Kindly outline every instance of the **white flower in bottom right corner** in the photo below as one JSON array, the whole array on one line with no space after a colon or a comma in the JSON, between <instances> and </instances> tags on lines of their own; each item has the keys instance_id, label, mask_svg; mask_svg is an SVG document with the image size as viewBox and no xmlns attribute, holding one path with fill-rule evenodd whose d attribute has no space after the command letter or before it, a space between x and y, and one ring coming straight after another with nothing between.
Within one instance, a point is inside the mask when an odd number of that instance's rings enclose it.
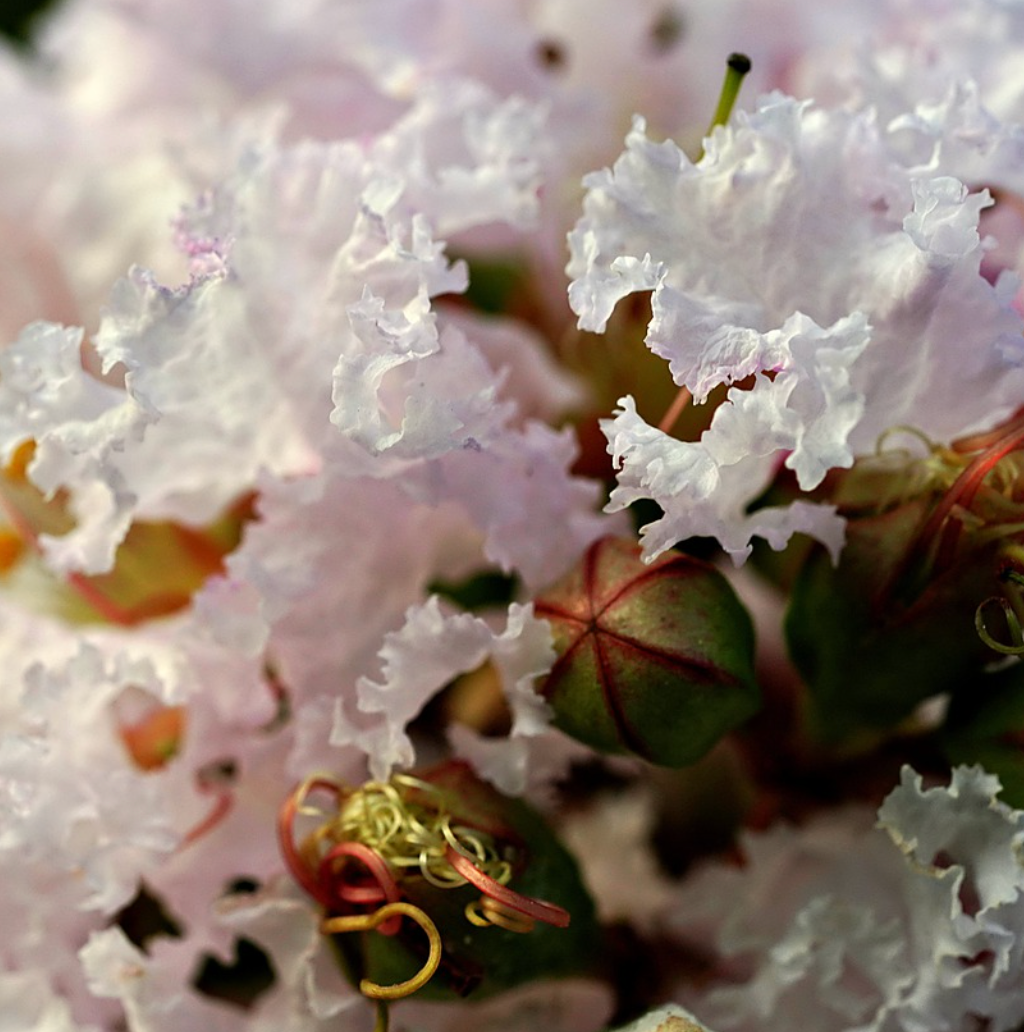
<instances>
[{"instance_id":1,"label":"white flower in bottom right corner","mask_svg":"<svg viewBox=\"0 0 1024 1032\"><path fill-rule=\"evenodd\" d=\"M874 832L867 808L853 808L818 818L801 829L778 829L744 841L745 868L711 867L687 881L670 920L678 935L715 944L722 978L700 988L680 987L678 995L697 1017L719 1032L812 1029L816 1032L999 1032L1019 1027L1024 1018L1024 813L998 801L999 781L979 768L956 768L948 787L923 788L921 777L905 766L900 783L882 803Z\"/></svg>"}]
</instances>

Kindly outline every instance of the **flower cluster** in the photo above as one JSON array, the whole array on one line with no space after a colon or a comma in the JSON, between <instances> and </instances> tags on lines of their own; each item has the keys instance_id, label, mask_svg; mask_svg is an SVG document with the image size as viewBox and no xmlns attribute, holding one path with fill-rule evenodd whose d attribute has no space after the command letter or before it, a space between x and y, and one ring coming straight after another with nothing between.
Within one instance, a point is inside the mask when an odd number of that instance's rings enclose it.
<instances>
[{"instance_id":1,"label":"flower cluster","mask_svg":"<svg viewBox=\"0 0 1024 1032\"><path fill-rule=\"evenodd\" d=\"M699 1029L1012 1030L1024 1022L1024 509L1024 12L1008 0L865 0L834 10L800 0L264 0L64 0L36 23L28 45L0 49L0 598L0 914L0 1011L12 1028L56 1032L327 1032L331 1029L692 1032Z\"/></svg>"}]
</instances>

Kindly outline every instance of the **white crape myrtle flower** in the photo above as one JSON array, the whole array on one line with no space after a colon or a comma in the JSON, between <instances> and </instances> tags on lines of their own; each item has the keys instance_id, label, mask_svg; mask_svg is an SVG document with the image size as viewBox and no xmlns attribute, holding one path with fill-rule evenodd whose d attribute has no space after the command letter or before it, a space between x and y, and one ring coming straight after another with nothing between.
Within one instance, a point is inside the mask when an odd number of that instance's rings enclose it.
<instances>
[{"instance_id":1,"label":"white crape myrtle flower","mask_svg":"<svg viewBox=\"0 0 1024 1032\"><path fill-rule=\"evenodd\" d=\"M550 631L525 599L559 577L595 539L626 524L594 512L598 489L569 473L577 452L571 431L551 428L582 392L546 358L543 338L518 324L458 308L470 269L448 252L483 258L510 247L528 267L548 331L565 317L560 240L576 209L581 170L611 159L633 110L692 145L711 110L721 60L766 13L761 4L593 0L269 0L265 1L70 0L44 31L41 60L0 54L0 110L12 117L0 149L0 442L3 564L0 648L8 685L0 699L0 1030L51 1032L314 1032L371 1026L373 1006L343 976L316 904L285 873L275 824L291 787L319 770L349 786L453 754L502 791L548 806L553 782L592 751L551 728L551 710L533 686L555 659ZM719 384L731 391L701 441L682 444L642 422L629 398L606 429L622 471L612 508L652 495L667 515L646 538L650 555L691 533L715 534L739 558L757 533L779 547L798 529L840 548L843 525L830 508L806 501L748 514L746 508L784 462L808 491L901 421L943 438L992 421L1016 404L1021 323L1009 305L1013 285L982 280L978 217L986 201L904 146L906 124L879 130L868 114L823 111L776 96L711 140L697 165L635 126L616 169L590 177L586 215L573 237L574 304L587 326L598 328L628 292L654 291L650 344L700 401ZM931 1019L950 1000L1017 1015L1016 886L1003 857L1018 820L989 805L990 780L959 774L955 820L912 785L882 812L912 864L880 863L851 923L812 898L793 930L778 894L775 924L749 950L837 935L813 957L826 967L847 945L882 981L899 972L898 1006ZM614 1011L611 987L586 977L529 984L464 1007L409 1001L393 1019L403 1030L596 1032ZM575 821L578 850L601 837L586 865L602 917L662 933L666 905L686 896L638 849L625 886L618 854L650 835L654 802L638 792ZM133 532L147 527L232 540L162 617L82 612L106 571L157 580L187 551L139 556ZM485 665L496 671L512 721L509 735L491 739L458 724L424 742L412 722L446 684ZM195 977L209 957L230 965L243 939L263 950L274 978L245 1009L209 997ZM458 611L435 592L496 569L512 578L516 601L479 613ZM898 931L885 906L914 874L928 887L898 914L917 935L896 939L904 967L888 963ZM140 944L120 909L133 902L159 906L168 925ZM799 61L778 25L764 46L763 84ZM674 1006L636 1023L636 1032L691 1032L699 1026ZM868 877L891 843L838 835ZM928 942L947 950L931 981L908 966ZM950 832L968 815L996 822L971 837ZM59 509L69 530L32 522ZM693 910L679 907L677 930L689 935ZM843 1015L859 1006L853 990L837 997ZM760 1007L774 974L749 989Z\"/></svg>"},{"instance_id":2,"label":"white crape myrtle flower","mask_svg":"<svg viewBox=\"0 0 1024 1032\"><path fill-rule=\"evenodd\" d=\"M360 677L355 704L343 699L336 702L331 740L334 745L357 745L368 754L371 776L384 781L396 767L412 766L415 752L405 727L433 695L457 676L477 669L488 660L497 671L512 720L508 737L488 738L459 723L447 728L453 754L468 761L478 774L508 795L521 795L530 790L543 798L547 786L564 773L572 760L591 755L590 750L549 726L553 713L533 684L550 670L556 658L549 623L533 616L532 605L510 605L504 628L468 613L446 613L434 595L424 605L409 608L402 628L386 636L381 650L382 682Z\"/></svg>"},{"instance_id":3,"label":"white crape myrtle flower","mask_svg":"<svg viewBox=\"0 0 1024 1032\"><path fill-rule=\"evenodd\" d=\"M513 733L537 733L550 720L550 708L532 689L534 679L548 671L556 658L548 624L533 617L532 606L511 605L506 629L497 635L484 620L467 613L444 614L435 595L423 605L409 609L403 628L387 636L382 647L383 682L361 678L358 684L357 711L349 714L345 699L338 701L332 735L333 744L360 743L370 758L370 772L376 781L387 780L395 766L409 767L414 763L415 749L404 728L430 698L457 675L477 669L486 658L494 658L514 714Z\"/></svg>"},{"instance_id":4,"label":"white crape myrtle flower","mask_svg":"<svg viewBox=\"0 0 1024 1032\"><path fill-rule=\"evenodd\" d=\"M163 862L182 838L173 811L166 806L168 782L160 777L141 783L118 736L112 706L128 684L149 684L174 677L155 657L134 662L128 655L114 656L98 642L77 641L58 621L27 614L4 598L2 611L5 681L0 732L0 875L5 889L0 914L5 930L0 966L16 982L16 973L45 972L48 983L74 1005L75 1018L91 1022L110 1015L87 992L74 954L97 921L105 921L135 895L140 873Z\"/></svg>"},{"instance_id":5,"label":"white crape myrtle flower","mask_svg":"<svg viewBox=\"0 0 1024 1032\"><path fill-rule=\"evenodd\" d=\"M66 1002L51 991L44 974L40 971L0 974L0 1027L6 1032L88 1032L98 1032L99 1026L94 1024L82 1025L73 1020Z\"/></svg>"},{"instance_id":6,"label":"white crape myrtle flower","mask_svg":"<svg viewBox=\"0 0 1024 1032\"><path fill-rule=\"evenodd\" d=\"M5 887L2 910L5 931L0 970L15 972L42 971L79 1021L115 1024L120 1009L89 992L76 954L91 933L108 925L144 883L160 897L184 935L177 949L183 993L203 952L230 955L231 933L211 923L212 907L239 875L264 880L281 871L272 828L293 734L266 732L274 707L256 669L230 653L211 654L181 620L132 631L62 625L58 620L19 611L16 599L4 599L4 643L15 647L5 665L8 686L23 686L10 700L0 733L0 804L4 816L0 847L0 869ZM175 760L149 769L132 753L126 731L140 715L188 702L188 717L177 742L169 742ZM227 761L233 769L230 787L210 779Z\"/></svg>"},{"instance_id":7,"label":"white crape myrtle flower","mask_svg":"<svg viewBox=\"0 0 1024 1032\"><path fill-rule=\"evenodd\" d=\"M1020 71L1024 48L1024 14L1019 4L990 0L880 0L876 3L849 5L857 26L848 32L834 32L829 41L794 54L786 89L825 105L874 111L896 156L920 175L953 175L973 188L987 187L996 192L997 205L983 216L982 233L993 238L982 268L992 280L1005 267L1024 272L1024 220L1020 199L1024 192L1024 82Z\"/></svg>"},{"instance_id":8,"label":"white crape myrtle flower","mask_svg":"<svg viewBox=\"0 0 1024 1032\"><path fill-rule=\"evenodd\" d=\"M620 476L609 507L614 511L643 496L655 499L666 514L643 531L648 558L691 535L714 535L738 562L749 553L752 536L763 536L777 549L797 530L817 537L836 555L843 541L842 522L831 507L804 502L746 512L783 464L806 492L818 486L829 469L848 467L857 455L872 452L885 429L906 423L942 441L993 422L1016 406L1021 391L1021 320L1010 304L1015 285L1004 279L993 287L978 273L984 249L976 227L988 195L970 193L954 178L913 176L891 153L871 114L828 111L776 94L763 99L755 112L714 131L696 165L672 142L655 143L638 119L614 168L589 175L584 215L571 235L570 300L583 328L601 331L619 299L639 291L653 291L647 345L668 362L675 381L701 402L719 385L730 389L699 442L681 442L640 420L629 397L603 427Z\"/></svg>"},{"instance_id":9,"label":"white crape myrtle flower","mask_svg":"<svg viewBox=\"0 0 1024 1032\"><path fill-rule=\"evenodd\" d=\"M686 4L676 0L637 0L626 7L609 0L480 0L469 8L457 0L439 0L424 59L435 72L466 74L503 94L521 95L549 106L548 133L552 144L544 155L543 218L537 232L522 240L508 240L508 246L525 247L536 266L536 286L543 292L552 283L547 299L553 314L565 318L561 268L564 264L564 235L576 217L581 196L580 179L587 170L614 158L615 146L636 111L643 111L660 129L698 139L713 108L724 56L733 48L744 4L733 2Z\"/></svg>"},{"instance_id":10,"label":"white crape myrtle flower","mask_svg":"<svg viewBox=\"0 0 1024 1032\"><path fill-rule=\"evenodd\" d=\"M47 228L35 217L45 200L46 173L67 162L72 121L39 80L28 73L22 59L0 42L0 114L7 129L0 147L0 218L5 244L0 260L0 342L11 341L28 321L41 318L75 321L79 310L64 269L59 244L48 238Z\"/></svg>"},{"instance_id":11,"label":"white crape myrtle flower","mask_svg":"<svg viewBox=\"0 0 1024 1032\"><path fill-rule=\"evenodd\" d=\"M24 692L20 701L20 734L4 733L3 782L9 807L18 818L5 829L8 838L21 838L22 846L38 854L35 860L74 873L83 892L80 907L112 913L135 896L139 869L145 865L136 854L150 854L150 861L166 856L180 839L162 805L161 777L157 775L140 784L131 766L124 763L115 722L109 718L110 708L126 687L158 683L158 672L146 660L133 665L123 653L108 664L97 649L86 644L64 667L46 669L38 660L23 673Z\"/></svg>"},{"instance_id":12,"label":"white crape myrtle flower","mask_svg":"<svg viewBox=\"0 0 1024 1032\"><path fill-rule=\"evenodd\" d=\"M172 115L178 124L188 119L188 110L233 112L266 104L287 107L295 134L333 139L350 133L356 108L370 129L382 130L399 112L398 105L387 103L381 87L404 74L416 37L424 31L430 11L420 0L385 0L370 7L355 0L301 0L291 4L272 0L255 9L234 0L164 6L154 0L70 0L45 18L37 32L37 46L53 69L58 91L81 113L98 118L114 115L131 123L143 115L133 107L143 97L164 116ZM93 60L96 53L121 54L118 64Z\"/></svg>"},{"instance_id":13,"label":"white crape myrtle flower","mask_svg":"<svg viewBox=\"0 0 1024 1032\"><path fill-rule=\"evenodd\" d=\"M738 1029L762 1032L806 1027L821 1032L962 1032L982 1026L997 1032L1017 1028L1024 1019L1024 814L998 801L999 781L979 768L955 768L949 787L924 788L920 777L907 767L880 809L875 831L867 808L853 808L818 817L799 830L779 828L743 841L748 863L742 868L706 868L688 881L678 897L673 922L682 936L715 942L722 956L721 979L685 997L697 1017L720 1031Z\"/></svg>"},{"instance_id":14,"label":"white crape myrtle flower","mask_svg":"<svg viewBox=\"0 0 1024 1032\"><path fill-rule=\"evenodd\" d=\"M372 763L422 761L404 742L404 723L447 680L449 635L418 641L416 656L438 671L402 712L387 709L392 637L427 598L429 585L500 567L533 589L556 577L612 522L595 513L596 489L567 473L576 453L571 437L523 414L552 412L566 392L564 379L537 377L537 357L504 355L495 323L477 349L472 318L449 318L431 302L465 287L466 268L446 260L439 236L498 219L527 221L535 207L537 110L521 101L499 101L478 86L452 83L423 91L408 115L386 134L331 144L282 145L262 135L241 149L238 168L181 215L175 230L193 269L189 282L172 290L138 268L117 285L92 346L102 364L124 375L104 381L82 365L82 330L44 322L32 323L0 356L0 435L6 458L31 441L28 481L57 497L76 521L69 534L38 535L32 575L72 593L78 575L110 569L131 527L170 520L200 530L240 499L255 497L237 548L172 617L124 626L88 628L19 609L47 604L11 580L7 643L32 642L9 672L17 706L0 734L0 787L20 809L0 840L0 863L14 892L2 972L45 967L75 1020L111 1023L122 1004L134 1029L190 1029L220 1010L190 984L205 953L230 961L236 936L247 936L270 952L278 981L265 1000L265 1027L228 1013L201 1027L279 1028L288 1007L304 1014L313 903L283 905L283 927L220 921L216 907L239 877L267 886L284 868L274 830L277 812L293 783L323 768L357 784ZM490 656L507 671L518 737L546 734L546 709L528 683L552 658L547 626L513 604L504 634L472 615L449 617L466 639L462 670ZM182 725L156 769L143 770L124 743L122 715L142 697L145 709L183 707ZM147 957L106 926L143 883L180 927L181 938L153 943ZM372 733L338 746L329 741L334 710L356 715L361 702L401 748L382 751ZM46 899L27 916L20 901ZM519 333L520 349L537 344Z\"/></svg>"},{"instance_id":15,"label":"white crape myrtle flower","mask_svg":"<svg viewBox=\"0 0 1024 1032\"><path fill-rule=\"evenodd\" d=\"M177 276L181 262L164 233L167 222L198 187L230 169L237 143L258 126L277 125L289 141L307 137L325 140L379 132L413 104L418 94L438 81L470 76L506 96L516 95L549 106L548 143L544 149L545 221L529 236L504 234L502 240L540 256L542 273L536 285L542 296L554 275L550 299L563 317L560 277L563 235L575 215L582 172L609 158L633 111L643 109L668 130L699 134L711 106L721 57L734 44L730 20L742 12L743 4L700 4L687 11L676 1L642 0L625 11L606 0L598 8L568 0L492 0L468 8L442 0L265 0L257 11L236 0L190 0L170 6L152 0L70 0L54 7L38 28L38 56L2 56L0 106L17 130L0 143L1 213L11 217L4 234L16 234L31 261L4 271L14 297L18 280L28 280L46 306L30 314L95 327L111 281L133 260L155 270L163 281ZM31 168L30 204L21 203L24 168ZM20 324L13 318L0 326L9 340ZM35 127L39 140L28 140L25 126ZM558 52L557 68L546 55Z\"/></svg>"},{"instance_id":16,"label":"white crape myrtle flower","mask_svg":"<svg viewBox=\"0 0 1024 1032\"><path fill-rule=\"evenodd\" d=\"M542 154L543 182L541 224L528 236L473 236L467 244L471 253L486 255L503 247L524 256L533 270L532 287L545 307L548 324L561 334L567 321L563 283L564 236L577 217L582 197L581 178L590 170L612 162L634 114L641 113L656 136L672 136L686 151L697 151L714 110L727 55L737 50L752 56L753 64L741 105L762 92L785 86L803 53L842 34L836 22L856 31L879 0L867 0L840 10L835 4L822 9L798 0L635 0L626 7L615 0L478 0L470 7L458 0L433 0L435 15L416 58L427 74L465 74L504 95L519 95L547 105L547 147Z\"/></svg>"},{"instance_id":17,"label":"white crape myrtle flower","mask_svg":"<svg viewBox=\"0 0 1024 1032\"><path fill-rule=\"evenodd\" d=\"M96 328L111 281L133 261L155 270L162 282L178 278L182 262L165 233L166 224L200 187L228 171L242 142L258 131L325 140L381 132L435 82L468 76L505 96L522 96L547 110L544 145L536 150L542 166L544 219L529 233L478 227L460 243L478 257L515 254L531 267L531 296L546 308L545 321L559 333L567 321L562 277L564 234L577 215L583 172L611 160L633 112L643 111L653 126L696 147L714 104L723 58L732 49L750 50L755 59L751 89L775 87L797 51L825 36L826 27L795 3L787 19L762 10L760 0L684 4L679 0L638 0L626 10L612 0L481 0L470 8L450 0L265 0L256 12L236 0L185 0L170 7L155 0L70 0L55 6L38 28L38 57L2 55L0 106L17 130L0 143L0 219L23 260L0 267L0 292L19 301L0 327L6 341L33 315ZM21 303L30 293L42 303L34 311Z\"/></svg>"},{"instance_id":18,"label":"white crape myrtle flower","mask_svg":"<svg viewBox=\"0 0 1024 1032\"><path fill-rule=\"evenodd\" d=\"M326 1032L342 1021L362 1028L372 1021L370 1005L342 977L329 944L319 930L319 918L284 880L277 880L253 894L241 894L222 901L214 908L214 920L222 927L261 944L274 967L276 984L245 1010L188 991L190 956L175 940L161 940L142 952L117 927L94 933L81 951L82 965L97 996L120 999L133 1032L185 1032L199 1028L216 1032L274 1032L282 1028L299 1032Z\"/></svg>"},{"instance_id":19,"label":"white crape myrtle flower","mask_svg":"<svg viewBox=\"0 0 1024 1032\"><path fill-rule=\"evenodd\" d=\"M422 211L433 210L433 222L454 230L472 221L527 217L534 185L528 147L536 113L515 101L496 106L480 89L464 86L428 94L406 120L375 144L308 145L247 155L236 180L183 218L180 230L198 268L188 286L170 291L139 269L119 284L94 343L105 367L124 367L126 389L108 386L81 369L76 332L35 323L4 353L0 435L6 455L27 438L38 444L28 475L46 492L67 486L79 524L71 534L43 542L54 566L96 572L109 567L116 547L132 518L173 518L195 523L211 519L231 500L255 486L258 476L310 477L325 469L379 478L401 472L400 481L433 505L445 494L443 471L434 469L417 484L417 461L445 460L452 491L488 521L521 521L519 497L488 497L479 478L489 469L506 481L515 466L532 478L539 462L551 469L531 490L535 496L570 456L570 444L537 424L506 434L513 406L494 403L501 388L491 367L456 328L446 329L430 311L430 296L465 286L465 269L447 264ZM591 494L565 480L570 504L589 504ZM328 425L332 370L336 434ZM507 554L515 545L496 536L492 547ZM168 449L175 451L173 465L153 461ZM478 480L472 493L461 482L471 474ZM523 529L520 549L534 550Z\"/></svg>"},{"instance_id":20,"label":"white crape myrtle flower","mask_svg":"<svg viewBox=\"0 0 1024 1032\"><path fill-rule=\"evenodd\" d=\"M25 317L60 319L94 330L111 283L133 260L157 271L161 279L175 279L183 264L166 231L167 223L200 187L230 169L238 142L263 127L278 126L291 140L307 136L324 139L382 131L409 105L410 96L389 97L384 85L408 64L425 11L415 3L264 2L257 10L230 0L169 5L142 0L85 0L57 4L38 27L36 52L0 55L0 104L9 130L0 146L0 215L26 261L0 269L0 295L17 298L19 283L28 282L43 304ZM3 340L11 340L19 326L4 315Z\"/></svg>"}]
</instances>

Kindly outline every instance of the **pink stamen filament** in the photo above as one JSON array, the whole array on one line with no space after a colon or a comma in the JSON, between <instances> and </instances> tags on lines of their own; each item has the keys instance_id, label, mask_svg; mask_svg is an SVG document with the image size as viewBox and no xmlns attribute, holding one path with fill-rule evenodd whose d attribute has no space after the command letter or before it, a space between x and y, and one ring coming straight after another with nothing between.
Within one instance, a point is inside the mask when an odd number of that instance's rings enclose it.
<instances>
[{"instance_id":1,"label":"pink stamen filament","mask_svg":"<svg viewBox=\"0 0 1024 1032\"><path fill-rule=\"evenodd\" d=\"M374 850L362 843L356 842L340 842L331 847L320 862L318 881L328 895L333 895L343 904L369 905L382 902L395 903L400 900L399 888L386 861ZM344 881L341 876L348 865L336 869L335 862L342 858L356 860L365 866L376 884L370 885L354 885ZM402 919L397 914L378 925L376 930L385 935L395 935L400 928Z\"/></svg>"},{"instance_id":2,"label":"pink stamen filament","mask_svg":"<svg viewBox=\"0 0 1024 1032\"><path fill-rule=\"evenodd\" d=\"M449 864L468 882L485 894L510 909L556 927L565 928L570 924L570 913L555 904L525 896L499 883L484 873L470 860L448 845L445 856Z\"/></svg>"},{"instance_id":3,"label":"pink stamen filament","mask_svg":"<svg viewBox=\"0 0 1024 1032\"><path fill-rule=\"evenodd\" d=\"M85 575L77 572L67 574L67 582L94 609L109 622L122 626L131 626L138 622L132 612L120 606L104 594L91 583Z\"/></svg>"},{"instance_id":4,"label":"pink stamen filament","mask_svg":"<svg viewBox=\"0 0 1024 1032\"><path fill-rule=\"evenodd\" d=\"M677 421L692 399L692 393L685 387L681 387L657 428L667 434L671 433Z\"/></svg>"},{"instance_id":5,"label":"pink stamen filament","mask_svg":"<svg viewBox=\"0 0 1024 1032\"><path fill-rule=\"evenodd\" d=\"M84 574L73 572L66 575L66 582L94 609L109 622L121 626L130 626L135 622L130 612L120 606L97 589ZM43 550L36 530L15 505L0 490L0 506L8 520L18 533L38 555L43 555Z\"/></svg>"},{"instance_id":6,"label":"pink stamen filament","mask_svg":"<svg viewBox=\"0 0 1024 1032\"><path fill-rule=\"evenodd\" d=\"M294 844L294 823L300 806L310 793L318 788L330 791L340 800L343 794L340 786L326 779L317 778L301 785L286 799L278 814L277 829L280 848L288 869L304 891L327 910L336 905L329 888L323 885Z\"/></svg>"},{"instance_id":7,"label":"pink stamen filament","mask_svg":"<svg viewBox=\"0 0 1024 1032\"><path fill-rule=\"evenodd\" d=\"M184 848L192 844L210 832L228 816L234 806L234 794L228 789L220 789L209 814L187 832L179 848Z\"/></svg>"},{"instance_id":8,"label":"pink stamen filament","mask_svg":"<svg viewBox=\"0 0 1024 1032\"><path fill-rule=\"evenodd\" d=\"M1009 432L1024 425L1024 409L1020 409L1006 422L993 429L956 440L951 443L950 449L957 454L967 454L984 450L996 443Z\"/></svg>"}]
</instances>

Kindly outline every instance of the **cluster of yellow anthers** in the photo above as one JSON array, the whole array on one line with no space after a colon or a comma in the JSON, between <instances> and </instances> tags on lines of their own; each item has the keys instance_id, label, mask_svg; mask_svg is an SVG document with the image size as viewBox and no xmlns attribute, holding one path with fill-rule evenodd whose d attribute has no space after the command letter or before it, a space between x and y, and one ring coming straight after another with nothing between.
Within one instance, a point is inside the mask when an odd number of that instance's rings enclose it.
<instances>
[{"instance_id":1,"label":"cluster of yellow anthers","mask_svg":"<svg viewBox=\"0 0 1024 1032\"><path fill-rule=\"evenodd\" d=\"M320 927L325 934L374 930L385 935L397 934L403 918L409 918L423 930L429 941L428 959L414 977L396 985L382 986L365 978L360 984L362 994L380 1001L399 999L420 989L436 972L441 960L441 937L433 920L419 907L401 897L412 879L422 879L438 889L457 889L470 883L481 891L481 898L466 905L465 918L476 926L494 925L513 932L530 932L538 920L563 928L569 924L569 915L562 907L524 896L507 887L513 868L499 841L488 831L452 817L448 794L437 786L413 776L398 774L386 782L370 782L354 789L326 776L313 776L301 784L286 801L280 813L279 828L283 856L296 880L328 912ZM316 826L296 845L294 827L297 817L316 818ZM314 792L331 796L334 804L327 810L309 801Z\"/></svg>"}]
</instances>

